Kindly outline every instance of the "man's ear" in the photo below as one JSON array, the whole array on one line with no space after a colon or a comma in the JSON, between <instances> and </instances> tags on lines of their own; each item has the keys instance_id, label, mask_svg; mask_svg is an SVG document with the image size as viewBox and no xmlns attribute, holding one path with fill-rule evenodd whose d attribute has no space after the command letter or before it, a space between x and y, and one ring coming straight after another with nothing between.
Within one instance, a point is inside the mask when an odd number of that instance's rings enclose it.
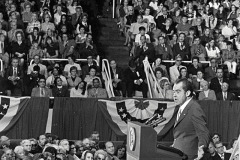
<instances>
[{"instance_id":1,"label":"man's ear","mask_svg":"<svg viewBox=\"0 0 240 160\"><path fill-rule=\"evenodd\" d=\"M192 92L188 90L186 93L186 97L190 97L191 93Z\"/></svg>"}]
</instances>

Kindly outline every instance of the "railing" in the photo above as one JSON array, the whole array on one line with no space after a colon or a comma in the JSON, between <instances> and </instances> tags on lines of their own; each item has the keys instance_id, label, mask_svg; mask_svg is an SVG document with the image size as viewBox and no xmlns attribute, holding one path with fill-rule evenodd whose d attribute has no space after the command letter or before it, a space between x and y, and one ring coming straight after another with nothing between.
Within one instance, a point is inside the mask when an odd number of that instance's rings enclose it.
<instances>
[{"instance_id":1,"label":"railing","mask_svg":"<svg viewBox=\"0 0 240 160\"><path fill-rule=\"evenodd\" d=\"M116 3L115 5L115 0L113 0L113 7L112 14L113 20L115 17L115 7Z\"/></svg>"},{"instance_id":2,"label":"railing","mask_svg":"<svg viewBox=\"0 0 240 160\"><path fill-rule=\"evenodd\" d=\"M1 65L0 63L1 70L0 68L1 74L3 71L3 62L1 58L0 60Z\"/></svg>"},{"instance_id":3,"label":"railing","mask_svg":"<svg viewBox=\"0 0 240 160\"><path fill-rule=\"evenodd\" d=\"M146 79L148 84L149 94L150 98L163 98L163 94L162 96L160 90L161 90L156 78L151 66L150 65L150 64L147 58L144 59L146 60L143 60L145 75L146 73Z\"/></svg>"},{"instance_id":4,"label":"railing","mask_svg":"<svg viewBox=\"0 0 240 160\"><path fill-rule=\"evenodd\" d=\"M68 59L58 59L56 58L52 59L48 58L44 58L40 60L45 61L68 61ZM100 58L98 55L96 59L93 59L93 61L95 61L98 67L99 65ZM76 61L85 62L88 60L86 59L76 59ZM33 58L30 62L30 65L32 65L34 61Z\"/></svg>"},{"instance_id":5,"label":"railing","mask_svg":"<svg viewBox=\"0 0 240 160\"><path fill-rule=\"evenodd\" d=\"M174 63L176 61L174 60L162 60L163 62L168 63ZM210 64L210 61L200 61L200 63L209 64ZM182 63L192 63L192 61L182 61Z\"/></svg>"},{"instance_id":6,"label":"railing","mask_svg":"<svg viewBox=\"0 0 240 160\"><path fill-rule=\"evenodd\" d=\"M113 88L112 83L111 73L109 63L107 59L103 59L102 62L102 76L105 82L105 87L108 94L108 96L109 98L114 97L115 97Z\"/></svg>"}]
</instances>

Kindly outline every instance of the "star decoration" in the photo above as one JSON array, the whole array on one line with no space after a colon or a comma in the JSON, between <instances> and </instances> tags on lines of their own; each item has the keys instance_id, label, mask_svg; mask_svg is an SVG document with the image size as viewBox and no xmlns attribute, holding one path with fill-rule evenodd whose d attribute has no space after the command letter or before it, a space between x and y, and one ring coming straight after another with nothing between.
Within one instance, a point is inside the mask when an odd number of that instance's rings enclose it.
<instances>
[{"instance_id":1,"label":"star decoration","mask_svg":"<svg viewBox=\"0 0 240 160\"><path fill-rule=\"evenodd\" d=\"M122 115L123 118L126 118L127 115L124 113Z\"/></svg>"},{"instance_id":2,"label":"star decoration","mask_svg":"<svg viewBox=\"0 0 240 160\"><path fill-rule=\"evenodd\" d=\"M7 109L9 107L7 106L9 105L5 104L1 106L3 106L3 109Z\"/></svg>"},{"instance_id":3,"label":"star decoration","mask_svg":"<svg viewBox=\"0 0 240 160\"><path fill-rule=\"evenodd\" d=\"M121 108L120 107L119 112L123 112L123 108Z\"/></svg>"}]
</instances>

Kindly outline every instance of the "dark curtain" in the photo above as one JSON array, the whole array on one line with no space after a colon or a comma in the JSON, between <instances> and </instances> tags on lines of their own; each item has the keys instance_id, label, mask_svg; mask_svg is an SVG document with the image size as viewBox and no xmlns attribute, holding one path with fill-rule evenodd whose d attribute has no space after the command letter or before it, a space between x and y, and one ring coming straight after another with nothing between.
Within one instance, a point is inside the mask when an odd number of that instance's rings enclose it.
<instances>
[{"instance_id":1,"label":"dark curtain","mask_svg":"<svg viewBox=\"0 0 240 160\"><path fill-rule=\"evenodd\" d=\"M126 136L120 137L113 132L108 124L99 108L98 103L97 104L98 99L92 98L88 99L74 98L55 98L54 102L53 113L53 121L52 132L60 137L60 138L75 139L75 140L84 138L89 137L92 131L100 131L100 138L102 141L109 140L116 141L121 140L125 140ZM198 101L202 107L206 114L207 122L208 127L211 133L217 132L222 135L222 142L230 142L232 138L237 137L240 131L240 103L236 101L237 102L223 101ZM166 136L158 139L160 141L173 141L172 128Z\"/></svg>"},{"instance_id":2,"label":"dark curtain","mask_svg":"<svg viewBox=\"0 0 240 160\"><path fill-rule=\"evenodd\" d=\"M15 125L7 131L2 133L3 135L7 135L9 138L14 139L19 139L32 138L30 137L36 138L41 134L45 133L48 115L49 105L49 98L32 98L28 99L24 99L25 102L21 104L27 105L21 116L19 118Z\"/></svg>"},{"instance_id":3,"label":"dark curtain","mask_svg":"<svg viewBox=\"0 0 240 160\"><path fill-rule=\"evenodd\" d=\"M73 139L77 140L78 139L82 139L90 136L93 131L99 131L101 137L99 138L102 140L121 140L125 138L120 137L120 138L116 136L116 135L111 129L108 125L106 121L98 107L98 99L92 98L85 99L77 98L54 98L53 114L52 129L52 133L57 135L61 138Z\"/></svg>"}]
</instances>

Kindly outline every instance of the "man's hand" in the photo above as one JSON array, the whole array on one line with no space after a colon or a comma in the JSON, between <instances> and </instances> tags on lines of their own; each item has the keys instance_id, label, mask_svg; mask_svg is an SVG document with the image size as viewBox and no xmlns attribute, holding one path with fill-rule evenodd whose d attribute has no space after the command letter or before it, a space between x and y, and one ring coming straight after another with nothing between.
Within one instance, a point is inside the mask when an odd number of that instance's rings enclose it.
<instances>
[{"instance_id":1,"label":"man's hand","mask_svg":"<svg viewBox=\"0 0 240 160\"><path fill-rule=\"evenodd\" d=\"M204 146L203 145L199 147L198 150L198 157L193 160L199 160L203 157L204 153L204 149L203 151Z\"/></svg>"}]
</instances>

